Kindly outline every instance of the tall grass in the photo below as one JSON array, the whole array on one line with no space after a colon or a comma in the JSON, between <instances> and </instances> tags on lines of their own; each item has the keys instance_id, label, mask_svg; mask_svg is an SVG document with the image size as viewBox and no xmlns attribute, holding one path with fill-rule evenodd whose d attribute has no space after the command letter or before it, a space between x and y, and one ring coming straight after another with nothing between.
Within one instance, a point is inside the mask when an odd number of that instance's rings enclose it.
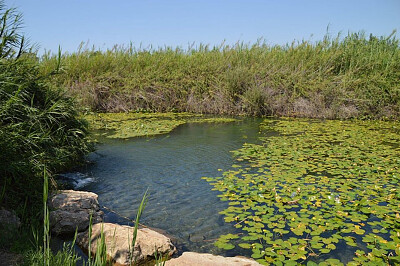
<instances>
[{"instance_id":1,"label":"tall grass","mask_svg":"<svg viewBox=\"0 0 400 266\"><path fill-rule=\"evenodd\" d=\"M64 243L63 248L56 253L53 253L50 248L50 235L49 212L47 203L49 190L48 175L44 170L43 175L44 180L43 185L43 208L44 212L43 219L43 240L42 244L39 244L39 236L37 232L33 230L36 249L28 252L25 257L26 257L25 264L29 265L70 266L76 265L79 260L83 260L74 252L74 247L77 236L77 232L76 231L72 243L68 245ZM94 240L96 243L96 251L94 256L91 255L92 240L92 214L89 218L88 239L88 257L87 262L82 261L82 265L93 266L103 266L112 265L112 261L107 256L107 251L106 238L103 230L103 226L101 224L100 236ZM132 240L128 242L130 257L130 265L137 265L136 259L134 256L135 246L140 219L142 215L148 199L148 194L146 190L143 196L137 212L134 228L132 232ZM155 247L155 253L156 265L163 265L163 258L157 254L157 250Z\"/></svg>"},{"instance_id":2,"label":"tall grass","mask_svg":"<svg viewBox=\"0 0 400 266\"><path fill-rule=\"evenodd\" d=\"M132 240L129 247L130 257L130 265L132 265L136 264L136 258L134 258L134 250L137 237L137 235L140 219L142 215L144 209L147 203L148 199L148 191L147 189L143 196L140 204L138 210L135 221L134 225L134 229L132 235Z\"/></svg>"},{"instance_id":3,"label":"tall grass","mask_svg":"<svg viewBox=\"0 0 400 266\"><path fill-rule=\"evenodd\" d=\"M316 42L305 41L279 46L269 45L261 41L252 45L238 43L232 46L226 45L215 47L200 45L196 48L183 49L166 47L155 50L140 49L136 50L132 47L115 46L112 50L102 51L82 46L77 52L62 55L60 74L51 82L67 89L71 95L76 96L84 107L91 110L109 112L142 110L159 111L184 111L206 113L322 117L332 118L360 116L380 117L384 116L398 117L400 113L400 55L399 42L394 33L386 37L377 37L360 32L334 37L327 35L321 40ZM56 66L57 56L49 53L40 58L41 73L48 73Z\"/></svg>"},{"instance_id":4,"label":"tall grass","mask_svg":"<svg viewBox=\"0 0 400 266\"><path fill-rule=\"evenodd\" d=\"M49 178L48 174L44 168L43 175L43 208L44 212L43 217L43 240L42 244L39 244L39 234L35 230L33 231L34 239L36 240L35 245L35 250L31 250L26 252L25 259L25 264L32 266L75 266L80 259L74 251L74 247L77 235L77 230L75 233L72 243L68 244L64 243L63 248L56 253L53 253L50 248L50 242L51 238L50 233L50 226L49 211L47 203L48 202L49 186Z\"/></svg>"},{"instance_id":5,"label":"tall grass","mask_svg":"<svg viewBox=\"0 0 400 266\"><path fill-rule=\"evenodd\" d=\"M1 205L27 213L30 210L20 206L41 206L43 179L43 170L49 174L57 172L72 166L81 161L84 155L91 150L91 145L86 137L87 133L87 124L78 118L78 114L73 100L67 97L60 87L52 87L48 80L58 72L60 57L56 57L56 65L54 69L45 75L40 74L36 54L32 52L32 46L28 46L25 38L20 32L22 25L22 15L12 8L6 8L4 1L0 1L0 151L0 185L3 190L1 200ZM30 213L39 213L35 211Z\"/></svg>"},{"instance_id":6,"label":"tall grass","mask_svg":"<svg viewBox=\"0 0 400 266\"><path fill-rule=\"evenodd\" d=\"M52 174L78 164L83 161L83 157L93 148L87 137L87 127L86 122L78 118L78 113L73 100L65 95L61 88L54 87L47 81L57 73L57 68L44 76L39 72L38 61L32 47L28 45L25 38L20 31L22 24L22 15L12 8L6 8L4 1L0 1L0 174L0 207L15 211L22 220L22 227L12 231L13 235L9 237L11 229L0 226L0 248L9 249L18 253L24 253L33 248L27 257L28 265L57 265L66 256L71 258L72 252L56 254L50 253L50 246L48 212L46 204ZM43 232L43 244L39 244L37 240ZM32 227L35 233L33 241L30 236ZM29 239L33 242L31 246Z\"/></svg>"},{"instance_id":7,"label":"tall grass","mask_svg":"<svg viewBox=\"0 0 400 266\"><path fill-rule=\"evenodd\" d=\"M49 174L69 168L81 162L83 157L92 147L87 138L87 123L79 119L73 100L65 96L62 90L49 87L44 77L39 74L37 64L30 56L22 56L18 59L0 59L0 151L0 176L0 186L6 189L0 205L13 209L23 206L40 206L42 196L43 172L44 167ZM39 212L33 210L34 214Z\"/></svg>"},{"instance_id":8,"label":"tall grass","mask_svg":"<svg viewBox=\"0 0 400 266\"><path fill-rule=\"evenodd\" d=\"M44 213L43 218L44 216L43 223L43 255L44 253L43 260L43 265L46 266L50 266L50 222L48 204L47 206L48 198L48 191L49 193L48 184L48 175L46 171L46 169L44 169L44 174L43 172L44 177L43 188L43 205Z\"/></svg>"}]
</instances>

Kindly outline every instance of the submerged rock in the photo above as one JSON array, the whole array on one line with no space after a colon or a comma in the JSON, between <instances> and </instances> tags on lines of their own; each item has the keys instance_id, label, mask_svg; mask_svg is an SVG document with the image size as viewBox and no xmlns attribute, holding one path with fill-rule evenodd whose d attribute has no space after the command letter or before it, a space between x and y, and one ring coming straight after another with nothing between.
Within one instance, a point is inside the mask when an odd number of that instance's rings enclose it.
<instances>
[{"instance_id":1,"label":"submerged rock","mask_svg":"<svg viewBox=\"0 0 400 266\"><path fill-rule=\"evenodd\" d=\"M165 263L166 266L184 266L188 265L195 266L251 266L262 265L257 262L251 259L243 257L226 257L209 254L203 253L188 252L184 252L180 257L176 258L170 260Z\"/></svg>"},{"instance_id":2,"label":"submerged rock","mask_svg":"<svg viewBox=\"0 0 400 266\"><path fill-rule=\"evenodd\" d=\"M95 223L101 222L103 213L100 209L98 201L98 195L92 192L88 192L69 190L61 190L58 194L54 194L49 200L50 218L50 224L52 232L59 235L63 235L74 234L77 229L79 233L85 230L89 227L90 216L92 213L92 222Z\"/></svg>"},{"instance_id":3,"label":"submerged rock","mask_svg":"<svg viewBox=\"0 0 400 266\"><path fill-rule=\"evenodd\" d=\"M69 172L71 173L66 173L60 174L56 177L57 183L63 187L61 188L70 189L79 189L94 181L94 178L90 177L86 174L85 174L78 172Z\"/></svg>"},{"instance_id":4,"label":"submerged rock","mask_svg":"<svg viewBox=\"0 0 400 266\"><path fill-rule=\"evenodd\" d=\"M134 228L130 226L125 226L109 223L99 223L92 226L91 247L91 254L95 254L97 248L97 244L100 240L101 232L102 230L105 240L107 257L116 265L130 265L130 260L131 254L130 249ZM132 262L136 261L137 264L142 264L154 259L154 254L156 250L158 255L168 255L170 256L177 250L169 238L153 230L146 228L138 230L133 253ZM89 242L88 231L78 234L77 243L83 250L88 251Z\"/></svg>"}]
</instances>

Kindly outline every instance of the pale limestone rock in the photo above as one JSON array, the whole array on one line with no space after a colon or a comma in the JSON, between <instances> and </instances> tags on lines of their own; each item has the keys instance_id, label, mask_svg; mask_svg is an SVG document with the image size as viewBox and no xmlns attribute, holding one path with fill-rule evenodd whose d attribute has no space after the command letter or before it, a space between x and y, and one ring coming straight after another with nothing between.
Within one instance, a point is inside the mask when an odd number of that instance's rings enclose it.
<instances>
[{"instance_id":1,"label":"pale limestone rock","mask_svg":"<svg viewBox=\"0 0 400 266\"><path fill-rule=\"evenodd\" d=\"M218 256L210 254L190 252L184 252L180 257L172 259L166 262L164 266L188 266L186 265L195 266L251 266L262 265L253 260L242 257L228 257Z\"/></svg>"},{"instance_id":2,"label":"pale limestone rock","mask_svg":"<svg viewBox=\"0 0 400 266\"><path fill-rule=\"evenodd\" d=\"M107 257L116 265L129 265L131 252L130 254L129 248L131 244L134 228L130 226L125 226L109 223L99 223L92 226L92 235L91 254L95 254L97 247L97 242L100 239L101 231L103 231L104 236L107 249ZM169 238L148 228L138 229L137 237L133 253L133 259L138 264L142 264L154 259L154 254L157 249L157 255L164 255L168 254L170 256L177 250ZM88 251L88 231L78 234L77 243L82 249Z\"/></svg>"},{"instance_id":3,"label":"pale limestone rock","mask_svg":"<svg viewBox=\"0 0 400 266\"><path fill-rule=\"evenodd\" d=\"M85 230L89 227L90 214L92 214L92 222L95 223L101 222L103 213L100 209L98 201L98 195L91 192L68 190L61 190L58 194L54 194L49 200L50 218L50 223L52 232L59 235L68 234L74 234L76 229L80 232Z\"/></svg>"}]
</instances>

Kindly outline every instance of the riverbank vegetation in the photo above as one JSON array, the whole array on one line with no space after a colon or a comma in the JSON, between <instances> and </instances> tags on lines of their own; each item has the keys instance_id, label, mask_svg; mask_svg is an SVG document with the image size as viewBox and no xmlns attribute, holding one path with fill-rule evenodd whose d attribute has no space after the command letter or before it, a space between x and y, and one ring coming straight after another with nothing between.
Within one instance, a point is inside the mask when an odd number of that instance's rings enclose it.
<instances>
[{"instance_id":1,"label":"riverbank vegetation","mask_svg":"<svg viewBox=\"0 0 400 266\"><path fill-rule=\"evenodd\" d=\"M87 123L78 117L78 113L73 100L69 97L59 88L53 86L48 82L57 71L57 67L50 73L44 75L40 73L37 59L35 54L20 31L22 25L21 14L14 9L7 9L2 1L0 1L0 143L0 207L15 211L17 215L22 221L22 227L11 232L11 227L0 225L0 249L10 249L19 253L24 252L32 247L30 240L34 243L32 228L37 233L43 220L43 172L51 175L74 166L82 162L85 155L91 150L92 146L87 137Z\"/></svg>"},{"instance_id":2,"label":"riverbank vegetation","mask_svg":"<svg viewBox=\"0 0 400 266\"><path fill-rule=\"evenodd\" d=\"M399 42L394 33L386 37L368 36L362 32L334 37L327 35L322 40L314 42L308 41L295 42L285 45L271 45L261 42L251 45L240 43L232 46L222 44L218 48L201 45L184 50L179 48L139 49L132 47L115 46L112 50L103 51L82 47L76 52L63 54L61 62L61 74L51 80L56 86L65 88L72 95L78 98L82 106L92 111L111 112L138 111L142 110L162 112L170 111L221 114L271 115L322 118L383 118L398 118L400 114L400 55ZM40 67L43 74L49 74L57 66L57 55L47 54L41 57Z\"/></svg>"},{"instance_id":3,"label":"riverbank vegetation","mask_svg":"<svg viewBox=\"0 0 400 266\"><path fill-rule=\"evenodd\" d=\"M20 251L33 248L27 239L38 242L41 222L46 220L43 209L47 176L53 186L51 175L81 164L85 155L94 148L88 139L88 125L79 112L125 112L121 114L90 114L86 116L95 130L112 129L114 133L107 136L124 138L165 133L186 122L231 122L235 119L212 119L180 112L221 115L264 115L318 118L381 118L398 119L400 115L400 43L394 34L386 37L366 36L363 32L334 37L327 35L320 42L303 41L281 46L261 42L251 45L241 43L216 47L201 45L184 50L179 48L141 49L119 46L103 51L81 47L76 53L38 56L20 33L22 16L14 9L8 9L0 2L0 207L14 210L24 225L14 233L0 226L0 248ZM288 260L302 263L316 257L337 263L334 252L339 245L350 247L354 264L374 263L393 264L400 263L399 216L399 135L398 123L384 122L347 122L331 121L321 122L283 119L262 124L261 128L279 132L276 136L259 139L263 144L246 144L236 153L239 163L220 177L207 179L222 192L222 199L231 203L223 213L227 222L234 222L246 235L224 235L216 242L219 247L229 249L236 245L252 251L253 257L264 263ZM46 246L38 249L29 255L28 261L69 260L75 262L77 258L71 250L53 257ZM36 238L31 235L33 226ZM79 102L79 110L73 97Z\"/></svg>"},{"instance_id":4,"label":"riverbank vegetation","mask_svg":"<svg viewBox=\"0 0 400 266\"><path fill-rule=\"evenodd\" d=\"M55 173L75 165L80 161L87 152L91 150L91 146L86 137L87 131L87 125L85 121L79 118L72 99L65 96L61 90L49 87L44 77L39 75L37 63L28 56L17 58L0 60L0 81L1 85L0 96L0 146L2 151L0 155L1 185L4 191L4 195L1 200L3 206L15 207L23 201L27 206L35 202L34 198L41 198L43 174L44 169L50 173Z\"/></svg>"}]
</instances>

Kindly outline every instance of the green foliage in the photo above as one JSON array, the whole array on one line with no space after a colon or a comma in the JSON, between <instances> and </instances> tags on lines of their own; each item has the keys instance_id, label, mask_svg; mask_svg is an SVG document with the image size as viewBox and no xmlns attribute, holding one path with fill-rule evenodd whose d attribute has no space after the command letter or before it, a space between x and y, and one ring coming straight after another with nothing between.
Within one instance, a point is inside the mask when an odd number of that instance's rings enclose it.
<instances>
[{"instance_id":1,"label":"green foliage","mask_svg":"<svg viewBox=\"0 0 400 266\"><path fill-rule=\"evenodd\" d=\"M51 253L48 255L50 256L48 260L49 264L49 265L56 266L75 266L80 259L73 251L73 247L68 245L64 245L63 250L59 251L55 254ZM46 256L42 249L39 249L39 251L29 251L25 256L25 265L30 266L42 266L45 256Z\"/></svg>"},{"instance_id":2,"label":"green foliage","mask_svg":"<svg viewBox=\"0 0 400 266\"><path fill-rule=\"evenodd\" d=\"M229 207L221 212L225 217L226 222L233 223L245 233L239 241L232 241L223 235L215 244L222 248L233 248L237 243L242 248L251 249L254 258L266 263L281 261L291 261L302 263L311 258L319 260L327 259L338 246L347 245L346 249L354 252L353 262L358 265L371 264L396 264L400 259L400 215L399 211L400 193L398 185L400 181L400 126L398 122L371 121L325 121L283 119L279 120L265 120L261 125L261 130L268 135L260 138L262 144L244 144L243 148L234 151L238 162L231 170L224 172L222 177L206 178L216 189L222 192L221 199L229 201ZM271 136L271 132L279 133ZM324 262L331 266L329 261Z\"/></svg>"},{"instance_id":3,"label":"green foliage","mask_svg":"<svg viewBox=\"0 0 400 266\"><path fill-rule=\"evenodd\" d=\"M56 253L53 253L50 248L50 226L49 211L47 203L48 202L49 186L49 178L48 174L44 168L43 175L44 180L43 185L43 208L44 212L43 217L43 241L41 246L39 243L39 236L37 232L33 231L33 235L35 240L35 249L28 249L28 251L25 251L25 265L44 265L48 266L52 265L56 265L65 266L63 265L71 266L76 265L78 260L80 259L75 252L74 247L77 235L77 230L75 233L73 240L71 244L63 243L63 248Z\"/></svg>"},{"instance_id":4,"label":"green foliage","mask_svg":"<svg viewBox=\"0 0 400 266\"><path fill-rule=\"evenodd\" d=\"M0 148L2 152L0 156L1 186L7 188L2 204L14 206L26 200L28 204L32 204L35 198L40 203L43 174L44 167L49 172L53 173L70 167L79 162L82 158L92 147L86 140L87 127L84 121L77 118L77 114L72 100L64 96L61 90L50 89L37 71L37 64L28 58L22 58L15 60L0 60Z\"/></svg>"},{"instance_id":5,"label":"green foliage","mask_svg":"<svg viewBox=\"0 0 400 266\"><path fill-rule=\"evenodd\" d=\"M52 82L67 89L72 95L76 95L83 107L93 111L114 112L144 110L163 112L170 111L202 113L295 116L328 118L373 117L400 117L400 86L398 81L400 76L400 55L399 42L394 34L388 37L367 36L361 32L334 38L328 35L318 42L303 41L281 46L271 46L261 42L251 45L241 43L231 46L209 47L201 44L196 48L183 49L161 48L157 50L136 50L131 47L115 47L104 52L82 47L76 53L62 55L60 74ZM57 55L46 54L41 59L41 73L50 73L57 67Z\"/></svg>"},{"instance_id":6,"label":"green foliage","mask_svg":"<svg viewBox=\"0 0 400 266\"><path fill-rule=\"evenodd\" d=\"M83 120L79 119L73 100L65 96L61 89L51 87L48 81L49 76L40 75L36 57L25 49L23 36L19 34L21 22L21 16L13 9L5 9L3 2L0 1L0 18L1 16L0 32L2 43L0 47L0 174L0 186L3 190L0 205L16 209L20 216L29 212L35 217L39 213L33 208L41 205L43 186L43 173L44 169L50 174L75 165L91 148L91 144L86 140L87 126Z\"/></svg>"},{"instance_id":7,"label":"green foliage","mask_svg":"<svg viewBox=\"0 0 400 266\"><path fill-rule=\"evenodd\" d=\"M18 58L24 52L27 45L24 36L20 34L20 30L22 26L22 14L18 13L16 9L12 8L6 8L3 0L0 3L0 58Z\"/></svg>"},{"instance_id":8,"label":"green foliage","mask_svg":"<svg viewBox=\"0 0 400 266\"><path fill-rule=\"evenodd\" d=\"M140 204L138 210L135 221L134 225L134 229L132 235L132 242L131 240L129 251L131 255L130 258L130 265L132 265L136 264L136 256L134 259L133 253L134 255L134 250L137 237L137 235L140 219L141 217L148 200L148 192L147 189L143 196Z\"/></svg>"},{"instance_id":9,"label":"green foliage","mask_svg":"<svg viewBox=\"0 0 400 266\"><path fill-rule=\"evenodd\" d=\"M43 218L43 255L44 253L43 261L43 265L46 266L50 266L50 258L51 260L50 252L51 254L50 245L50 220L48 204L47 205L48 199L49 187L48 178L49 180L48 175L46 171L46 169L44 169L43 174L44 178L43 187L43 207L44 211Z\"/></svg>"}]
</instances>

